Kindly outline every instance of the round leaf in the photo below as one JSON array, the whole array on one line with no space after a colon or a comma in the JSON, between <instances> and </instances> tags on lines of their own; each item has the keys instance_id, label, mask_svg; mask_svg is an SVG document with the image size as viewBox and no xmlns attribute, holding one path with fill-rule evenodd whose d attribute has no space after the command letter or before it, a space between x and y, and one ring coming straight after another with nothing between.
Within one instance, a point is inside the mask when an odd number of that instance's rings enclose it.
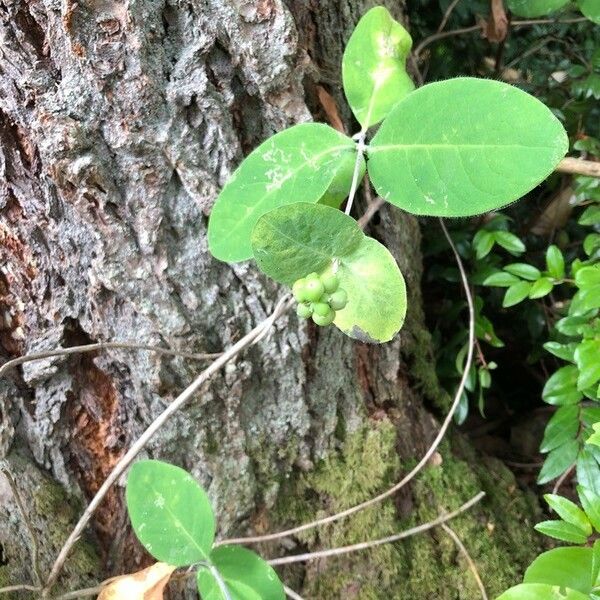
<instances>
[{"instance_id":1,"label":"round leaf","mask_svg":"<svg viewBox=\"0 0 600 600\"><path fill-rule=\"evenodd\" d=\"M527 570L524 577L524 583L541 583L558 586L562 586L576 590L584 594L589 594L592 588L591 574L592 568L592 548L562 547L545 552L536 558Z\"/></svg>"},{"instance_id":2,"label":"round leaf","mask_svg":"<svg viewBox=\"0 0 600 600\"><path fill-rule=\"evenodd\" d=\"M587 18L596 23L600 24L600 2L597 0L578 0L578 4L581 11Z\"/></svg>"},{"instance_id":3,"label":"round leaf","mask_svg":"<svg viewBox=\"0 0 600 600\"><path fill-rule=\"evenodd\" d=\"M342 70L344 90L352 111L364 129L381 121L400 100L414 89L414 85L406 71L406 60L412 45L411 37L401 24L394 20L386 8L380 6L371 9L361 18L349 40L343 56Z\"/></svg>"},{"instance_id":4,"label":"round leaf","mask_svg":"<svg viewBox=\"0 0 600 600\"><path fill-rule=\"evenodd\" d=\"M252 233L252 245L254 256L260 269L270 277L285 284L290 284L312 272L320 273L330 266L334 258L340 258L354 251L365 236L355 220L336 209L328 206L298 203L275 209L260 218Z\"/></svg>"},{"instance_id":5,"label":"round leaf","mask_svg":"<svg viewBox=\"0 0 600 600\"><path fill-rule=\"evenodd\" d=\"M407 303L405 282L394 258L384 246L375 240L365 236L354 252L340 260L338 275L341 287L348 292L348 303L344 309L336 313L334 324L349 336L362 342L379 343L390 341L402 327L406 313Z\"/></svg>"},{"instance_id":6,"label":"round leaf","mask_svg":"<svg viewBox=\"0 0 600 600\"><path fill-rule=\"evenodd\" d=\"M208 230L208 240L211 253L218 259L233 262L249 259L252 255L250 236L255 224L261 216L274 208L300 201L316 203L326 193L339 170L344 168L348 153L355 157L356 145L352 140L327 125L314 123L305 123L290 128L271 137L251 153L241 164L221 191L212 209Z\"/></svg>"},{"instance_id":7,"label":"round leaf","mask_svg":"<svg viewBox=\"0 0 600 600\"><path fill-rule=\"evenodd\" d=\"M170 464L153 460L135 462L129 473L126 490L126 500L129 516L136 535L148 552L158 560L178 567L192 564L207 559L213 543L215 534L215 520L211 505L205 492L185 470Z\"/></svg>"},{"instance_id":8,"label":"round leaf","mask_svg":"<svg viewBox=\"0 0 600 600\"><path fill-rule=\"evenodd\" d=\"M496 600L589 600L589 597L575 590L562 588L559 586L555 586L544 584L529 584L521 584L511 588L499 596Z\"/></svg>"},{"instance_id":9,"label":"round leaf","mask_svg":"<svg viewBox=\"0 0 600 600\"><path fill-rule=\"evenodd\" d=\"M536 99L515 87L496 81L471 78L458 78L427 85L408 95L396 105L373 139L368 151L367 170L377 191L384 199L414 214L447 217L469 216L500 208L524 195L535 187L551 173L568 149L568 139L563 127L549 109Z\"/></svg>"},{"instance_id":10,"label":"round leaf","mask_svg":"<svg viewBox=\"0 0 600 600\"><path fill-rule=\"evenodd\" d=\"M242 547L232 546L219 546L210 554L210 561L219 573L227 589L232 600L285 600L284 588L273 568L255 553ZM197 578L197 584L202 600L225 600L225 597L214 574L208 569L203 568L198 571Z\"/></svg>"}]
</instances>

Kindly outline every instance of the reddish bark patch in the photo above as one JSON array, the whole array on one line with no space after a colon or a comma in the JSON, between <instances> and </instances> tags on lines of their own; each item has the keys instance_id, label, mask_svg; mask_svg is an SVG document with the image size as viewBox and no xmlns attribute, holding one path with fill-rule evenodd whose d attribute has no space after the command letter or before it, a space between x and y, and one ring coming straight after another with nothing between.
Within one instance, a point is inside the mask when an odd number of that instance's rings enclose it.
<instances>
[{"instance_id":1,"label":"reddish bark patch","mask_svg":"<svg viewBox=\"0 0 600 600\"><path fill-rule=\"evenodd\" d=\"M94 364L93 359L88 356L83 356L74 370L73 375L76 385L74 394L76 395L69 404L68 420L71 431L70 449L71 455L71 464L87 497L90 498L95 494L124 453L123 432L119 418L120 396L111 378ZM96 513L95 522L100 537L106 542L103 546L108 547L118 532L122 505L121 495L113 488L108 494Z\"/></svg>"}]
</instances>

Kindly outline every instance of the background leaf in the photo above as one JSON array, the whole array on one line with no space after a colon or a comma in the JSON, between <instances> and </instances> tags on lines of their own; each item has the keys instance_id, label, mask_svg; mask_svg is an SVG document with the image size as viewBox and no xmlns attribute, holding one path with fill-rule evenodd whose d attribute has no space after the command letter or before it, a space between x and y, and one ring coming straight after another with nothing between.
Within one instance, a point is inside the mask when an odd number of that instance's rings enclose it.
<instances>
[{"instance_id":1,"label":"background leaf","mask_svg":"<svg viewBox=\"0 0 600 600\"><path fill-rule=\"evenodd\" d=\"M385 7L380 6L371 9L361 18L349 40L343 56L342 71L344 90L352 111L364 129L381 121L400 100L414 89L414 85L406 71L406 60L412 45L412 39L402 25L395 21Z\"/></svg>"},{"instance_id":2,"label":"background leaf","mask_svg":"<svg viewBox=\"0 0 600 600\"><path fill-rule=\"evenodd\" d=\"M581 11L587 18L596 23L600 24L600 2L597 0L578 0L578 5Z\"/></svg>"},{"instance_id":3,"label":"background leaf","mask_svg":"<svg viewBox=\"0 0 600 600\"><path fill-rule=\"evenodd\" d=\"M285 600L285 593L283 587L274 569L257 554L240 546L231 546L219 546L211 553L210 560L221 576L233 600ZM198 570L197 583L202 600L225 600L218 583L213 574L207 568Z\"/></svg>"},{"instance_id":4,"label":"background leaf","mask_svg":"<svg viewBox=\"0 0 600 600\"><path fill-rule=\"evenodd\" d=\"M262 215L279 206L292 204L296 202L318 202L326 192L340 170L344 169L350 155L355 158L356 146L351 139L326 125L315 123L304 123L290 128L271 137L257 148L244 160L225 185L214 204L209 221L208 240L211 253L220 260L234 262L249 259L252 255L250 236L255 224Z\"/></svg>"},{"instance_id":5,"label":"background leaf","mask_svg":"<svg viewBox=\"0 0 600 600\"><path fill-rule=\"evenodd\" d=\"M496 600L588 600L590 597L575 590L569 589L562 589L558 586L553 586L545 584L521 584L509 589L499 596Z\"/></svg>"},{"instance_id":6,"label":"background leaf","mask_svg":"<svg viewBox=\"0 0 600 600\"><path fill-rule=\"evenodd\" d=\"M570 440L550 452L547 457L539 473L537 481L540 485L554 479L560 475L572 465L577 460L579 445L578 440Z\"/></svg>"},{"instance_id":7,"label":"background leaf","mask_svg":"<svg viewBox=\"0 0 600 600\"><path fill-rule=\"evenodd\" d=\"M568 149L568 139L562 126L549 109L533 97L514 87L500 82L473 78L457 78L426 85L402 99L382 125L369 146L367 168L374 186L381 197L411 213L445 217L474 215L502 207L526 194L550 174Z\"/></svg>"},{"instance_id":8,"label":"background leaf","mask_svg":"<svg viewBox=\"0 0 600 600\"><path fill-rule=\"evenodd\" d=\"M548 452L571 440L575 440L579 427L579 418L578 420L579 408L576 406L561 406L554 414L548 422L546 426L543 439L539 450L544 453Z\"/></svg>"},{"instance_id":9,"label":"background leaf","mask_svg":"<svg viewBox=\"0 0 600 600\"><path fill-rule=\"evenodd\" d=\"M508 0L508 7L515 15L523 17L535 17L548 15L567 5L570 0Z\"/></svg>"},{"instance_id":10,"label":"background leaf","mask_svg":"<svg viewBox=\"0 0 600 600\"><path fill-rule=\"evenodd\" d=\"M126 490L126 499L129 516L136 535L148 552L158 560L177 567L189 565L207 559L214 541L215 529L215 521L213 511L206 493L185 470L170 464L154 460L145 460L134 464L129 473Z\"/></svg>"}]
</instances>

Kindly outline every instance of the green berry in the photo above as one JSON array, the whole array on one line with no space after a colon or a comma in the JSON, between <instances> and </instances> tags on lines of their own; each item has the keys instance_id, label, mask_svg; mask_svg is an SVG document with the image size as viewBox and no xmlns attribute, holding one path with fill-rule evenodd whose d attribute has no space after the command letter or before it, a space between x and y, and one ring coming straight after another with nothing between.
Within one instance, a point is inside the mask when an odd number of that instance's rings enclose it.
<instances>
[{"instance_id":1,"label":"green berry","mask_svg":"<svg viewBox=\"0 0 600 600\"><path fill-rule=\"evenodd\" d=\"M320 326L325 326L329 325L334 321L335 315L335 311L329 308L329 312L325 315L320 315L313 312L312 318L315 323Z\"/></svg>"},{"instance_id":2,"label":"green berry","mask_svg":"<svg viewBox=\"0 0 600 600\"><path fill-rule=\"evenodd\" d=\"M307 285L306 279L302 278L296 281L293 285L292 290L295 298L299 303L308 301L306 290L306 283Z\"/></svg>"},{"instance_id":3,"label":"green berry","mask_svg":"<svg viewBox=\"0 0 600 600\"><path fill-rule=\"evenodd\" d=\"M313 312L312 306L305 304L302 303L297 305L296 312L299 318L307 319L312 316Z\"/></svg>"},{"instance_id":4,"label":"green berry","mask_svg":"<svg viewBox=\"0 0 600 600\"><path fill-rule=\"evenodd\" d=\"M313 278L309 276L306 278L306 282L304 288L306 295L307 300L311 302L318 302L323 294L324 292L324 287L321 281L317 278Z\"/></svg>"},{"instance_id":5,"label":"green berry","mask_svg":"<svg viewBox=\"0 0 600 600\"><path fill-rule=\"evenodd\" d=\"M316 302L311 305L313 306L312 307L313 313L323 317L327 315L328 315L331 310L330 306L327 303L323 302Z\"/></svg>"},{"instance_id":6,"label":"green berry","mask_svg":"<svg viewBox=\"0 0 600 600\"><path fill-rule=\"evenodd\" d=\"M327 293L333 293L338 289L339 285L339 280L337 276L333 274L329 274L331 275L326 275L321 278L321 280Z\"/></svg>"},{"instance_id":7,"label":"green berry","mask_svg":"<svg viewBox=\"0 0 600 600\"><path fill-rule=\"evenodd\" d=\"M347 294L344 289L340 289L335 292L329 296L328 302L330 307L335 310L340 310L344 308L347 304Z\"/></svg>"}]
</instances>

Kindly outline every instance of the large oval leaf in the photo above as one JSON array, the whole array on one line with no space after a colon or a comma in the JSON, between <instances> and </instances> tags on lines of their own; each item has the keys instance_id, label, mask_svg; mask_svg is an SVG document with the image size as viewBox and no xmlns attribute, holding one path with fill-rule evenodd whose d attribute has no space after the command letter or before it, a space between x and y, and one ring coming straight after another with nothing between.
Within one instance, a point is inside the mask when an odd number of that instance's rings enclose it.
<instances>
[{"instance_id":1,"label":"large oval leaf","mask_svg":"<svg viewBox=\"0 0 600 600\"><path fill-rule=\"evenodd\" d=\"M537 557L526 571L524 578L524 583L540 583L558 586L562 586L576 590L584 594L589 594L594 584L591 579L592 569L593 552L591 548L581 547L560 547L543 553Z\"/></svg>"},{"instance_id":2,"label":"large oval leaf","mask_svg":"<svg viewBox=\"0 0 600 600\"><path fill-rule=\"evenodd\" d=\"M365 129L385 118L395 104L414 89L414 85L406 71L406 60L411 50L412 40L408 33L401 24L394 20L386 8L380 6L371 9L361 18L349 40L343 56L342 69L344 90L349 103L357 119Z\"/></svg>"},{"instance_id":3,"label":"large oval leaf","mask_svg":"<svg viewBox=\"0 0 600 600\"><path fill-rule=\"evenodd\" d=\"M502 207L524 195L550 174L567 151L568 141L564 128L547 107L531 96L515 87L500 82L471 78L458 78L427 85L410 94L397 105L379 129L368 150L368 171L375 188L384 199L414 214L451 217L474 215Z\"/></svg>"},{"instance_id":4,"label":"large oval leaf","mask_svg":"<svg viewBox=\"0 0 600 600\"><path fill-rule=\"evenodd\" d=\"M356 145L351 139L326 125L315 123L305 123L290 128L271 137L256 149L244 160L225 185L213 206L208 229L208 240L211 253L218 259L233 262L249 259L252 255L250 238L252 230L260 216L278 206L291 204L300 201L316 203L327 191L339 170L347 163L347 154L355 158Z\"/></svg>"},{"instance_id":5,"label":"large oval leaf","mask_svg":"<svg viewBox=\"0 0 600 600\"><path fill-rule=\"evenodd\" d=\"M581 11L586 17L596 23L600 23L600 0L578 0L578 4Z\"/></svg>"},{"instance_id":6,"label":"large oval leaf","mask_svg":"<svg viewBox=\"0 0 600 600\"><path fill-rule=\"evenodd\" d=\"M211 553L210 560L218 572L232 600L285 600L284 588L273 568L255 553L240 546L219 546ZM198 571L197 578L198 587L202 600L227 600L214 574L208 569L203 568Z\"/></svg>"},{"instance_id":7,"label":"large oval leaf","mask_svg":"<svg viewBox=\"0 0 600 600\"><path fill-rule=\"evenodd\" d=\"M562 588L559 586L555 586L544 584L521 584L511 588L499 596L496 600L589 600L590 597L575 590Z\"/></svg>"},{"instance_id":8,"label":"large oval leaf","mask_svg":"<svg viewBox=\"0 0 600 600\"><path fill-rule=\"evenodd\" d=\"M158 560L177 567L189 565L208 559L215 536L215 520L211 505L205 492L191 476L184 469L159 461L147 460L135 463L129 473L126 490L126 500L129 516L136 535L148 552Z\"/></svg>"},{"instance_id":9,"label":"large oval leaf","mask_svg":"<svg viewBox=\"0 0 600 600\"><path fill-rule=\"evenodd\" d=\"M260 218L251 236L255 258L260 269L275 280L290 284L312 272L322 273L336 269L342 287L349 297L346 307L336 313L334 324L349 336L366 342L379 343L388 341L401 329L406 311L406 292L404 280L395 261L387 249L378 242L365 236L354 219L331 207L318 204L298 203L278 208Z\"/></svg>"},{"instance_id":10,"label":"large oval leaf","mask_svg":"<svg viewBox=\"0 0 600 600\"><path fill-rule=\"evenodd\" d=\"M523 17L535 17L548 15L565 6L571 1L569 0L508 0L508 7L515 15Z\"/></svg>"}]
</instances>

